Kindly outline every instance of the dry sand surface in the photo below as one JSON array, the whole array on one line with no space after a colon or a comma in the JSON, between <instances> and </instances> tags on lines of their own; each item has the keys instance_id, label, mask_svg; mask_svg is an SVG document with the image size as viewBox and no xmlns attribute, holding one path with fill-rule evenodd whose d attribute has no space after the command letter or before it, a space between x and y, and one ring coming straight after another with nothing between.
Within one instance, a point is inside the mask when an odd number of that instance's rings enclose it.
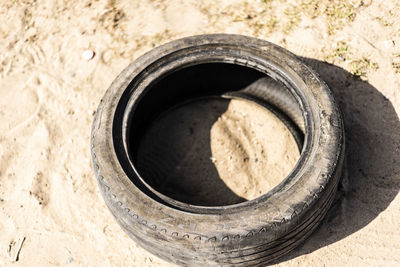
<instances>
[{"instance_id":1,"label":"dry sand surface","mask_svg":"<svg viewBox=\"0 0 400 267\"><path fill-rule=\"evenodd\" d=\"M167 112L155 121L145 135L138 150L137 165L139 172L145 177L151 177L152 186L175 199L188 203L199 205L222 205L235 204L246 200L250 200L266 193L281 182L291 172L299 157L299 153L294 138L284 124L265 108L259 105L243 100L233 100L214 98L204 98L180 105Z\"/></svg>"},{"instance_id":2,"label":"dry sand surface","mask_svg":"<svg viewBox=\"0 0 400 267\"><path fill-rule=\"evenodd\" d=\"M153 47L177 38L196 34L220 32L244 34L268 40L284 47L300 56L317 71L332 89L344 113L347 141L346 176L335 203L319 228L303 245L276 263L283 266L400 266L400 121L400 5L398 1L354 0L332 0L198 1L123 0L119 1L58 1L54 0L32 1L15 0L0 2L0 266L173 266L149 254L129 239L117 224L104 204L91 169L89 147L90 128L95 109L106 89L119 72L133 60ZM245 143L241 131L253 129L236 112L245 112L257 119L262 113L265 121L277 127L268 136L279 139L280 145L266 140L263 146L272 153L256 158L269 164L278 163L282 177L293 165L296 157L295 146L284 127L266 111L239 101L232 101L229 107L211 127L209 145L213 165L233 191L241 197L251 198L259 194L255 189L267 190L271 184L260 183L256 175L267 167L258 168L254 155L262 151L253 143ZM248 189L229 177L229 163L225 157L235 146L230 140L228 132L238 137L239 143L255 153L240 168L249 183ZM242 159L244 154L239 150L232 153L232 160ZM285 155L293 160L281 161Z\"/></svg>"}]
</instances>

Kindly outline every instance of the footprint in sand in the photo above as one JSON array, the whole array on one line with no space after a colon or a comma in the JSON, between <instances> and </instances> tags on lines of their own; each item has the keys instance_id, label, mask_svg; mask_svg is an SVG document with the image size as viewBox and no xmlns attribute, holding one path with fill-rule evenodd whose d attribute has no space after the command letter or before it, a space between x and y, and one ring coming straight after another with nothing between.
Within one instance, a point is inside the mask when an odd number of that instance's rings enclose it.
<instances>
[{"instance_id":1,"label":"footprint in sand","mask_svg":"<svg viewBox=\"0 0 400 267\"><path fill-rule=\"evenodd\" d=\"M29 85L29 80L32 80L27 75L17 74L6 77L0 81L0 121L4 123L0 123L0 134L3 135L23 124L36 114L39 107L39 99L36 93Z\"/></svg>"}]
</instances>

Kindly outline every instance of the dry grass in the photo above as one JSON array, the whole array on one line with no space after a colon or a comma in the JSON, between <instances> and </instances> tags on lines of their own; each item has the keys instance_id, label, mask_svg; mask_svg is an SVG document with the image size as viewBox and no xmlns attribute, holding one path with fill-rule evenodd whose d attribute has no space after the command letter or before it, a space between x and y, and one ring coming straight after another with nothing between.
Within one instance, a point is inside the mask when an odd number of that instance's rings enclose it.
<instances>
[{"instance_id":1,"label":"dry grass","mask_svg":"<svg viewBox=\"0 0 400 267\"><path fill-rule=\"evenodd\" d=\"M314 19L322 16L326 18L326 22L328 27L328 33L331 34L343 28L343 26L350 22L354 20L356 16L355 8L350 4L350 1L344 0L331 0L333 1L325 0L301 0L285 9L284 14L288 21L283 25L283 31L286 33L290 32L294 27L298 25L304 15L305 16ZM266 1L267 5L272 1Z\"/></svg>"},{"instance_id":2,"label":"dry grass","mask_svg":"<svg viewBox=\"0 0 400 267\"><path fill-rule=\"evenodd\" d=\"M362 79L366 79L367 72L372 70L373 71L377 70L379 67L377 63L372 61L368 58L364 56L362 58L357 60L353 60L350 65L350 72L357 77L361 78Z\"/></svg>"},{"instance_id":3,"label":"dry grass","mask_svg":"<svg viewBox=\"0 0 400 267\"><path fill-rule=\"evenodd\" d=\"M331 53L326 55L324 59L325 61L330 63L333 64L337 63L339 61L344 61L349 60L352 54L351 53L349 49L349 47L345 41L339 41L338 43L337 41L335 48Z\"/></svg>"},{"instance_id":4,"label":"dry grass","mask_svg":"<svg viewBox=\"0 0 400 267\"><path fill-rule=\"evenodd\" d=\"M395 73L400 73L400 53L395 53L393 54L392 63L392 68L394 69Z\"/></svg>"},{"instance_id":5,"label":"dry grass","mask_svg":"<svg viewBox=\"0 0 400 267\"><path fill-rule=\"evenodd\" d=\"M393 24L393 22L391 22L381 17L376 17L375 19L381 24L386 27L394 25Z\"/></svg>"}]
</instances>

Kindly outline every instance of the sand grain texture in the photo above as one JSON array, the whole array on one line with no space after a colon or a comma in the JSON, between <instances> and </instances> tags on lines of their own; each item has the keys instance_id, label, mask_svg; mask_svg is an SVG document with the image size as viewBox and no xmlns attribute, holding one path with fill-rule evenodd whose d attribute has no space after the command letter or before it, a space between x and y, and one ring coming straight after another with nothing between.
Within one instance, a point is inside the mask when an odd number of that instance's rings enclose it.
<instances>
[{"instance_id":1,"label":"sand grain texture","mask_svg":"<svg viewBox=\"0 0 400 267\"><path fill-rule=\"evenodd\" d=\"M279 266L399 266L400 260L400 124L400 10L398 1L316 1L310 0L288 1L146 1L58 1L47 0L43 1L1 1L0 8L0 266L172 266L150 254L131 241L116 223L101 197L91 166L89 148L90 128L95 110L103 94L117 74L133 60L153 47L177 38L196 34L219 32L246 34L271 41L286 48L300 56L316 69L331 87L342 109L345 118L348 155L346 163L347 176L338 198L320 227L304 244L279 262ZM81 54L88 50L95 52L90 60L84 60ZM227 165L216 161L217 170L223 172ZM222 153L224 148L214 144L215 153ZM335 3L340 8L331 8Z\"/></svg>"}]
</instances>

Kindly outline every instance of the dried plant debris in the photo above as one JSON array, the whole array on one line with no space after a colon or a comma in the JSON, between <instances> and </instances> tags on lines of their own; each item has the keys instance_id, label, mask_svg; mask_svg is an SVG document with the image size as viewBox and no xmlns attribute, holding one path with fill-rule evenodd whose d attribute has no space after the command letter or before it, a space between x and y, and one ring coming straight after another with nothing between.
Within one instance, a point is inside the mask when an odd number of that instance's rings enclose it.
<instances>
[{"instance_id":1,"label":"dried plant debris","mask_svg":"<svg viewBox=\"0 0 400 267\"><path fill-rule=\"evenodd\" d=\"M350 65L350 72L357 77L358 77L364 80L365 79L366 79L367 72L370 70L377 70L379 67L377 63L372 61L366 57L362 57L362 58L357 60L353 60Z\"/></svg>"},{"instance_id":2,"label":"dried plant debris","mask_svg":"<svg viewBox=\"0 0 400 267\"><path fill-rule=\"evenodd\" d=\"M325 17L327 25L329 34L332 34L336 31L341 29L348 23L353 21L356 17L355 6L349 1L337 0L329 1L325 0L321 1L315 0L302 0L298 3L294 4L285 9L283 14L287 19L283 26L283 31L286 33L290 32L295 26L297 26L304 16L314 19L320 17ZM268 5L272 1L267 1Z\"/></svg>"},{"instance_id":3,"label":"dried plant debris","mask_svg":"<svg viewBox=\"0 0 400 267\"><path fill-rule=\"evenodd\" d=\"M109 33L114 34L114 32L118 27L120 22L125 16L125 14L122 9L117 8L116 1L114 0L110 0L101 15L99 19L100 25L106 29Z\"/></svg>"},{"instance_id":4,"label":"dried plant debris","mask_svg":"<svg viewBox=\"0 0 400 267\"><path fill-rule=\"evenodd\" d=\"M394 25L393 24L393 22L391 22L384 18L380 17L376 17L375 19L381 24L386 27Z\"/></svg>"},{"instance_id":5,"label":"dried plant debris","mask_svg":"<svg viewBox=\"0 0 400 267\"><path fill-rule=\"evenodd\" d=\"M19 260L20 252L22 248L24 242L26 238L25 237L21 237L16 240L12 240L9 244L8 251L9 256L11 260L11 261L16 262Z\"/></svg>"},{"instance_id":6,"label":"dried plant debris","mask_svg":"<svg viewBox=\"0 0 400 267\"><path fill-rule=\"evenodd\" d=\"M340 41L336 43L335 48L332 52L326 56L325 56L324 60L329 63L333 64L338 62L339 61L345 61L350 59L351 54L350 49L348 45L345 41Z\"/></svg>"},{"instance_id":7,"label":"dried plant debris","mask_svg":"<svg viewBox=\"0 0 400 267\"><path fill-rule=\"evenodd\" d=\"M392 68L393 68L395 73L400 73L400 53L393 53L392 64Z\"/></svg>"}]
</instances>

